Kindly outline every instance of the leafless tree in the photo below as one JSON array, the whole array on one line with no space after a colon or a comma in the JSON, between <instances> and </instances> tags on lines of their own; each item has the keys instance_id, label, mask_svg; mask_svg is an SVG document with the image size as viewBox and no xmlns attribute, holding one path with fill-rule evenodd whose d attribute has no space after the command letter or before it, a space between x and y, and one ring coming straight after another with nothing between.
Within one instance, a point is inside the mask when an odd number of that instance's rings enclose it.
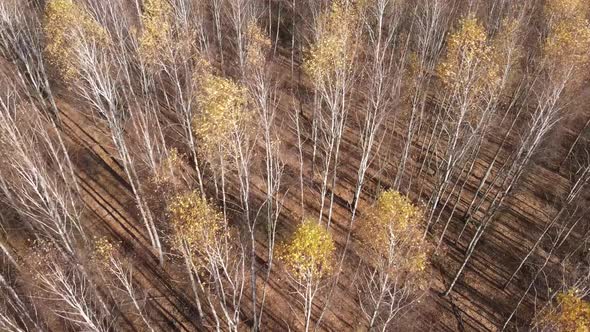
<instances>
[{"instance_id":1,"label":"leafless tree","mask_svg":"<svg viewBox=\"0 0 590 332\"><path fill-rule=\"evenodd\" d=\"M279 126L276 122L277 109L279 102L276 83L274 81L269 67L271 64L269 60L272 45L268 36L253 20L247 27L246 63L244 83L247 87L255 108L264 146L265 182L266 199L264 203L266 210L266 223L268 256L266 277L260 307L260 321L264 311L264 304L266 297L266 288L270 278L270 274L272 269L276 235L276 229L282 202L280 196L281 182L283 170L283 163L279 154L281 147L278 132Z\"/></svg>"},{"instance_id":2,"label":"leafless tree","mask_svg":"<svg viewBox=\"0 0 590 332\"><path fill-rule=\"evenodd\" d=\"M2 254L1 258L3 268L0 272L0 284L3 295L3 300L0 304L0 328L7 331L30 331L34 330L41 331L45 329L44 324L39 314L35 305L19 292L15 280L10 277L11 275L16 276L20 275L19 269L22 268L17 262L13 256L13 251L1 240L0 247Z\"/></svg>"},{"instance_id":3,"label":"leafless tree","mask_svg":"<svg viewBox=\"0 0 590 332\"><path fill-rule=\"evenodd\" d=\"M96 292L98 291L76 265L66 259L50 242L41 241L36 244L37 249L32 258L35 262L34 277L38 285L41 298L49 301L50 309L54 314L69 323L82 329L92 331L109 331L113 322L110 310L100 300L101 296Z\"/></svg>"},{"instance_id":4,"label":"leafless tree","mask_svg":"<svg viewBox=\"0 0 590 332\"><path fill-rule=\"evenodd\" d=\"M121 250L117 244L110 241L105 237L95 239L91 260L93 260L97 273L103 277L103 281L109 292L113 298L120 298L120 296L129 300L134 314L140 317L141 323L133 321L134 327L143 323L143 327L152 332L156 330L146 312L145 308L147 300L147 292L137 285L133 275L134 271L133 263L121 253Z\"/></svg>"},{"instance_id":5,"label":"leafless tree","mask_svg":"<svg viewBox=\"0 0 590 332\"><path fill-rule=\"evenodd\" d=\"M54 240L69 254L75 254L76 238L85 235L79 218L81 212L76 184L77 180L73 175L73 171L65 160L68 152L63 150L56 138L60 134L42 117L41 112L35 106L19 100L16 90L9 88L5 95L0 97L0 139L6 148L10 147L10 151L5 149L1 151L2 161L0 185L5 203L12 207L27 220L29 226L40 236Z\"/></svg>"},{"instance_id":6,"label":"leafless tree","mask_svg":"<svg viewBox=\"0 0 590 332\"><path fill-rule=\"evenodd\" d=\"M504 287L507 287L535 251L547 234L566 213L571 209L573 204L583 191L583 190L590 180L590 155L588 151L586 151L587 156L584 157L585 162L582 163L575 172L570 189L566 196L561 203L561 206L555 215L546 224L543 230L522 260L519 265L514 271L504 285ZM560 242L563 243L564 239Z\"/></svg>"},{"instance_id":7,"label":"leafless tree","mask_svg":"<svg viewBox=\"0 0 590 332\"><path fill-rule=\"evenodd\" d=\"M53 112L57 112L57 108L52 90L49 83L48 70L45 65L45 61L43 58L43 49L42 30L41 23L34 9L29 4L25 5L12 0L5 1L0 4L0 54L7 59L13 59L22 70L19 70L17 74L23 86L31 86L33 94L29 98L34 96L37 102L44 103Z\"/></svg>"}]
</instances>

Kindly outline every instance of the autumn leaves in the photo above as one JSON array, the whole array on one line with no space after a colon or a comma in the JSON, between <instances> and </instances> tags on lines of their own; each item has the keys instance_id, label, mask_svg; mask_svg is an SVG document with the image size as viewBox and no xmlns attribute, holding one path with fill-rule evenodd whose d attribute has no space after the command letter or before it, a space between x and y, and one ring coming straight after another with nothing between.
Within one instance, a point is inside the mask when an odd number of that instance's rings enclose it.
<instances>
[{"instance_id":1,"label":"autumn leaves","mask_svg":"<svg viewBox=\"0 0 590 332\"><path fill-rule=\"evenodd\" d=\"M70 82L79 78L80 63L77 60L77 55L75 54L82 43L95 43L104 45L109 39L107 32L82 6L69 0L56 0L48 2L45 12L45 17L44 32L47 38L47 43L45 51L50 62L55 68L63 80Z\"/></svg>"}]
</instances>

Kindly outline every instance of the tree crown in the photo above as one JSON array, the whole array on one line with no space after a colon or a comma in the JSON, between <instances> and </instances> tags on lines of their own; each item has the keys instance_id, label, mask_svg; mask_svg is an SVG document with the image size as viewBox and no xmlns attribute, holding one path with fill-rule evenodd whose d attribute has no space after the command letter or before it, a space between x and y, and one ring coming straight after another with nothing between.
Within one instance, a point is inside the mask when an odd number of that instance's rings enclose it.
<instances>
[{"instance_id":1,"label":"tree crown","mask_svg":"<svg viewBox=\"0 0 590 332\"><path fill-rule=\"evenodd\" d=\"M584 0L547 0L544 7L545 15L554 19L558 20L562 20L574 17L583 17L585 13L588 8L588 2Z\"/></svg>"},{"instance_id":2,"label":"tree crown","mask_svg":"<svg viewBox=\"0 0 590 332\"><path fill-rule=\"evenodd\" d=\"M56 68L61 78L67 81L71 81L77 77L79 72L79 65L76 60L75 50L84 42L93 42L104 45L108 42L108 33L84 8L71 0L51 0L46 5L45 11L44 32L46 39L46 46L45 51L51 64Z\"/></svg>"},{"instance_id":3,"label":"tree crown","mask_svg":"<svg viewBox=\"0 0 590 332\"><path fill-rule=\"evenodd\" d=\"M283 261L286 266L288 271L299 280L308 280L313 279L317 280L331 273L334 267L334 257L335 245L329 233L323 226L312 220L305 220L298 228L289 242L283 244L278 247L279 254L278 257Z\"/></svg>"},{"instance_id":4,"label":"tree crown","mask_svg":"<svg viewBox=\"0 0 590 332\"><path fill-rule=\"evenodd\" d=\"M566 292L561 293L557 295L556 307L546 310L542 315L540 320L542 325L550 326L555 328L559 331L586 332L590 331L590 302L583 300L578 294L577 289L571 289Z\"/></svg>"},{"instance_id":5,"label":"tree crown","mask_svg":"<svg viewBox=\"0 0 590 332\"><path fill-rule=\"evenodd\" d=\"M248 43L246 49L247 59L247 63L249 67L254 68L258 68L265 65L267 54L271 46L271 42L269 38L263 30L253 21L248 24L247 29Z\"/></svg>"},{"instance_id":6,"label":"tree crown","mask_svg":"<svg viewBox=\"0 0 590 332\"><path fill-rule=\"evenodd\" d=\"M370 257L384 268L389 269L391 273L404 272L422 272L426 270L428 249L422 235L423 231L423 213L421 209L413 204L409 198L394 190L383 191L366 217L361 222L359 226L362 243L370 251Z\"/></svg>"},{"instance_id":7,"label":"tree crown","mask_svg":"<svg viewBox=\"0 0 590 332\"><path fill-rule=\"evenodd\" d=\"M354 36L359 20L359 14L357 8L343 1L334 1L330 11L321 16L318 24L319 36L317 40L311 47L304 64L304 69L309 76L317 83L329 79L339 72L350 70L351 63L354 57L356 47L356 42Z\"/></svg>"},{"instance_id":8,"label":"tree crown","mask_svg":"<svg viewBox=\"0 0 590 332\"><path fill-rule=\"evenodd\" d=\"M233 132L238 128L247 122L246 110L246 106L248 102L247 91L241 84L237 83L230 79L219 76L209 73L205 73L201 84L198 103L200 107L200 114L196 115L193 120L193 129L195 133L201 140L201 144L206 153L214 151L220 146L228 142Z\"/></svg>"},{"instance_id":9,"label":"tree crown","mask_svg":"<svg viewBox=\"0 0 590 332\"><path fill-rule=\"evenodd\" d=\"M549 33L542 47L543 54L549 63L557 65L562 65L566 67L580 68L589 62L590 58L588 51L590 47L590 25L583 15L571 15L563 19L564 15L559 15L558 18L563 18L554 20L549 28Z\"/></svg>"},{"instance_id":10,"label":"tree crown","mask_svg":"<svg viewBox=\"0 0 590 332\"><path fill-rule=\"evenodd\" d=\"M498 67L494 61L494 50L489 41L485 27L473 15L460 20L458 29L450 35L447 41L447 49L445 58L439 65L437 69L439 76L444 84L452 89L462 89L471 85L472 95L477 95L487 86L495 85L498 80Z\"/></svg>"},{"instance_id":11,"label":"tree crown","mask_svg":"<svg viewBox=\"0 0 590 332\"><path fill-rule=\"evenodd\" d=\"M168 212L174 233L173 242L174 247L183 252L186 246L190 250L198 254L204 254L208 248L214 246L220 238L224 232L226 224L224 216L196 191L192 191L175 197L168 204Z\"/></svg>"},{"instance_id":12,"label":"tree crown","mask_svg":"<svg viewBox=\"0 0 590 332\"><path fill-rule=\"evenodd\" d=\"M167 0L146 0L144 3L144 12L141 18L143 29L139 42L140 46L140 56L148 63L154 63L160 57L164 50L171 42L170 38L172 29L172 8Z\"/></svg>"}]
</instances>

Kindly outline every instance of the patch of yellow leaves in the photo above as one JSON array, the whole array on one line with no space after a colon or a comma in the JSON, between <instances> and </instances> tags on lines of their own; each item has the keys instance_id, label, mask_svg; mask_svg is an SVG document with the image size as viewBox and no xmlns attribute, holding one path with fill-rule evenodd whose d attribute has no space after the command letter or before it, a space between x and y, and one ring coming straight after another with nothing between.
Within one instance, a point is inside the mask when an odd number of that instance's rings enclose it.
<instances>
[{"instance_id":1,"label":"patch of yellow leaves","mask_svg":"<svg viewBox=\"0 0 590 332\"><path fill-rule=\"evenodd\" d=\"M206 257L206 251L223 239L224 233L226 229L226 221L221 213L196 191L192 191L175 197L169 202L167 209L172 227L174 232L173 243L174 247L179 251L183 251L185 246L193 252L200 254L201 259Z\"/></svg>"},{"instance_id":2,"label":"patch of yellow leaves","mask_svg":"<svg viewBox=\"0 0 590 332\"><path fill-rule=\"evenodd\" d=\"M572 289L567 292L557 295L557 308L555 308L541 318L541 323L554 327L559 331L584 332L590 332L590 302L583 300L577 293L576 289Z\"/></svg>"},{"instance_id":3,"label":"patch of yellow leaves","mask_svg":"<svg viewBox=\"0 0 590 332\"><path fill-rule=\"evenodd\" d=\"M269 38L263 30L253 21L248 24L247 29L248 43L246 48L247 60L246 60L249 67L258 68L264 65L266 61L266 57L269 50L271 46L271 42Z\"/></svg>"},{"instance_id":4,"label":"patch of yellow leaves","mask_svg":"<svg viewBox=\"0 0 590 332\"><path fill-rule=\"evenodd\" d=\"M246 88L230 79L219 76L209 73L205 73L201 79L202 81L198 98L200 113L194 117L192 122L194 133L199 137L201 146L206 153L211 153L230 142L231 136L236 130L248 122L246 111L246 107L248 100Z\"/></svg>"},{"instance_id":5,"label":"patch of yellow leaves","mask_svg":"<svg viewBox=\"0 0 590 332\"><path fill-rule=\"evenodd\" d=\"M45 52L49 61L57 70L61 78L66 81L73 81L79 74L80 66L76 59L76 50L83 43L95 42L103 46L107 44L109 40L107 31L80 5L70 0L51 0L46 4L43 30L47 43L45 48Z\"/></svg>"},{"instance_id":6,"label":"patch of yellow leaves","mask_svg":"<svg viewBox=\"0 0 590 332\"><path fill-rule=\"evenodd\" d=\"M289 272L296 278L301 281L318 280L325 276L329 275L334 269L334 259L335 245L330 234L323 226L312 220L305 220L298 228L289 242L280 245L277 250L279 259L282 260Z\"/></svg>"},{"instance_id":7,"label":"patch of yellow leaves","mask_svg":"<svg viewBox=\"0 0 590 332\"><path fill-rule=\"evenodd\" d=\"M356 52L357 44L354 35L359 23L359 14L356 7L343 1L338 0L333 2L331 11L323 15L319 21L319 27L320 33L317 41L312 45L308 55L304 63L304 70L312 78L314 82L320 82L331 78L338 73L350 70Z\"/></svg>"},{"instance_id":8,"label":"patch of yellow leaves","mask_svg":"<svg viewBox=\"0 0 590 332\"><path fill-rule=\"evenodd\" d=\"M94 247L93 258L98 262L102 264L108 264L111 258L116 254L117 250L116 245L112 242L105 236L101 237L95 238L94 243Z\"/></svg>"},{"instance_id":9,"label":"patch of yellow leaves","mask_svg":"<svg viewBox=\"0 0 590 332\"><path fill-rule=\"evenodd\" d=\"M175 172L181 172L185 162L184 159L184 155L179 152L176 148L171 148L169 152L167 157L162 160L158 166L152 180L155 184L160 185L167 183L172 183L176 180L175 176Z\"/></svg>"},{"instance_id":10,"label":"patch of yellow leaves","mask_svg":"<svg viewBox=\"0 0 590 332\"><path fill-rule=\"evenodd\" d=\"M417 273L425 271L427 264L428 249L423 236L423 211L412 203L408 197L394 190L389 190L381 193L366 217L360 221L359 234L363 245L368 249L371 260L385 269L390 269L389 273Z\"/></svg>"},{"instance_id":11,"label":"patch of yellow leaves","mask_svg":"<svg viewBox=\"0 0 590 332\"><path fill-rule=\"evenodd\" d=\"M544 9L545 15L559 21L578 16L578 17L582 17L587 12L589 5L588 1L584 0L547 0Z\"/></svg>"},{"instance_id":12,"label":"patch of yellow leaves","mask_svg":"<svg viewBox=\"0 0 590 332\"><path fill-rule=\"evenodd\" d=\"M139 39L140 55L147 63L155 63L167 46L172 42L171 38L172 28L172 8L167 0L146 0L144 3L144 12L141 18L143 29L141 36Z\"/></svg>"},{"instance_id":13,"label":"patch of yellow leaves","mask_svg":"<svg viewBox=\"0 0 590 332\"><path fill-rule=\"evenodd\" d=\"M495 55L493 47L490 44L485 27L479 22L477 18L471 16L460 20L459 27L448 39L447 51L444 61L440 63L437 69L438 74L444 85L452 89L462 89L470 85L473 95L479 94L486 87L496 85L499 79L499 69L494 60Z\"/></svg>"},{"instance_id":14,"label":"patch of yellow leaves","mask_svg":"<svg viewBox=\"0 0 590 332\"><path fill-rule=\"evenodd\" d=\"M545 14L550 18L549 33L543 45L542 49L547 61L553 64L562 65L566 67L580 68L589 63L590 57L588 51L590 47L590 24L584 15L587 13L588 4L579 0L551 0L546 3L545 10Z\"/></svg>"}]
</instances>

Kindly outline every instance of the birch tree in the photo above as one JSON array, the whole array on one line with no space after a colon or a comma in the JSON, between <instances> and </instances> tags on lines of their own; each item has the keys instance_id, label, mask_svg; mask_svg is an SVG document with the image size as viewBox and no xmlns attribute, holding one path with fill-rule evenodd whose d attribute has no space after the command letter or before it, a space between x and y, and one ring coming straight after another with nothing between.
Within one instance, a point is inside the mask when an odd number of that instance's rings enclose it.
<instances>
[{"instance_id":1,"label":"birch tree","mask_svg":"<svg viewBox=\"0 0 590 332\"><path fill-rule=\"evenodd\" d=\"M265 188L266 199L264 203L266 210L267 251L268 257L266 278L260 308L260 318L263 313L267 285L273 265L274 251L276 235L276 229L282 203L280 192L283 169L283 163L279 155L281 143L276 122L277 108L279 101L276 85L272 78L269 61L271 46L271 41L258 25L253 21L247 26L246 65L246 76L244 80L255 109L264 146Z\"/></svg>"},{"instance_id":2,"label":"birch tree","mask_svg":"<svg viewBox=\"0 0 590 332\"><path fill-rule=\"evenodd\" d=\"M247 43L248 25L257 17L255 5L253 0L227 0L226 3L228 20L233 31L233 48L237 57L237 62L239 70L239 74L243 77L245 76L247 51L246 49Z\"/></svg>"},{"instance_id":3,"label":"birch tree","mask_svg":"<svg viewBox=\"0 0 590 332\"><path fill-rule=\"evenodd\" d=\"M245 258L241 246L232 243L235 236L223 216L195 191L175 197L169 204L168 209L174 232L173 240L174 246L182 255L195 297L200 318L203 318L204 311L201 303L205 298L218 330L221 328L222 318L229 330L237 331L240 323L241 307L245 278Z\"/></svg>"},{"instance_id":4,"label":"birch tree","mask_svg":"<svg viewBox=\"0 0 590 332\"><path fill-rule=\"evenodd\" d=\"M41 117L41 112L33 105L21 102L14 91L9 87L6 95L0 97L0 140L4 148L0 152L2 158L0 170L0 187L3 201L21 215L33 231L43 238L54 241L70 255L74 255L77 240L84 237L84 231L80 222L81 211L76 178L70 164L65 161L69 151L64 151L56 139L58 134L50 124Z\"/></svg>"},{"instance_id":5,"label":"birch tree","mask_svg":"<svg viewBox=\"0 0 590 332\"><path fill-rule=\"evenodd\" d=\"M361 131L360 140L360 146L361 156L357 172L357 179L351 206L352 213L351 224L354 220L360 195L362 191L366 175L372 161L379 153L384 134L383 129L384 122L398 115L390 109L395 108L395 100L400 94L402 75L402 68L404 67L407 45L405 40L398 40L403 6L399 1L380 0L367 7L364 24L369 27L367 32L369 45L371 49L369 57L370 63L367 69L362 74L363 78L369 85L366 104L359 117ZM400 56L400 60L393 59Z\"/></svg>"},{"instance_id":6,"label":"birch tree","mask_svg":"<svg viewBox=\"0 0 590 332\"><path fill-rule=\"evenodd\" d=\"M138 56L141 72L142 92L138 101L140 110L144 110L147 116L158 119L166 125L180 126L181 130L181 136L192 160L196 172L200 193L205 193L203 174L204 161L200 157L196 148L198 143L192 128L192 122L197 110L199 81L205 60L208 56L208 42L206 38L204 29L203 4L182 0L169 2L160 0L150 0L149 4L150 10L146 10L142 18L144 28L135 47ZM175 111L177 123L159 115L161 103ZM154 98L154 91L159 91L163 96L164 101ZM143 130L144 135L159 133L162 129L158 130ZM160 145L164 145L165 141L162 134L155 139L161 141ZM144 139L146 148L154 146ZM132 120L141 117L131 116Z\"/></svg>"},{"instance_id":7,"label":"birch tree","mask_svg":"<svg viewBox=\"0 0 590 332\"><path fill-rule=\"evenodd\" d=\"M449 36L446 56L437 69L443 84L449 94L442 96L442 107L433 128L434 137L441 138L445 144L441 148L442 159L437 162L437 178L430 201L430 207L428 219L428 227L436 223L435 212L438 208L444 192L451 181L451 176L464 157L473 147L476 138L494 108L485 107L486 99L488 93L495 90L495 85L499 83L499 69L493 61L493 49L488 40L487 32L481 23L472 15L459 21L459 27L456 32ZM434 140L438 145L439 139Z\"/></svg>"},{"instance_id":8,"label":"birch tree","mask_svg":"<svg viewBox=\"0 0 590 332\"><path fill-rule=\"evenodd\" d=\"M251 106L252 101L249 97L245 86L230 79L210 73L204 74L202 88L200 94L200 112L193 120L193 129L200 140L200 146L221 181L221 199L223 206L223 215L227 217L226 179L230 174L237 184L241 216L243 217L249 239L249 249L250 277L253 306L254 328L257 329L257 314L256 259L256 229L258 218L253 215L253 207L251 201L251 165L257 137L252 121L254 115Z\"/></svg>"},{"instance_id":9,"label":"birch tree","mask_svg":"<svg viewBox=\"0 0 590 332\"><path fill-rule=\"evenodd\" d=\"M341 141L345 128L348 113L351 88L355 77L355 61L357 57L359 38L359 12L363 9L345 1L335 1L329 10L324 13L319 19L316 27L317 35L315 40L304 63L304 69L313 82L315 91L312 130L313 153L312 162L314 166L318 145L322 150L322 161L320 170L321 184L320 194L321 200L318 222L322 222L326 200L327 190L331 190L328 206L328 213L327 224L330 226L335 193Z\"/></svg>"},{"instance_id":10,"label":"birch tree","mask_svg":"<svg viewBox=\"0 0 590 332\"><path fill-rule=\"evenodd\" d=\"M2 27L0 29L0 53L7 59L14 59L19 69L18 76L23 86L33 86L32 93L36 100L53 112L57 112L54 96L49 81L49 71L43 58L44 52L42 27L42 23L32 7L11 0L0 3L0 23Z\"/></svg>"},{"instance_id":11,"label":"birch tree","mask_svg":"<svg viewBox=\"0 0 590 332\"><path fill-rule=\"evenodd\" d=\"M46 329L43 315L40 314L34 302L30 300L21 287L25 283L19 283L17 278L22 277L22 270L24 267L15 260L15 250L7 243L6 234L2 234L2 239L0 243L1 256L3 267L0 273L0 284L2 292L2 301L0 301L0 328L9 331L19 331L42 330ZM7 208L4 207L4 214L2 218L2 227L6 229L8 224L4 218L9 216L6 212Z\"/></svg>"},{"instance_id":12,"label":"birch tree","mask_svg":"<svg viewBox=\"0 0 590 332\"><path fill-rule=\"evenodd\" d=\"M402 180L408 159L412 151L412 145L416 143L421 147L412 153L421 155L426 154L428 143L428 115L426 111L430 88L436 72L436 67L443 50L445 35L449 27L453 14L451 5L445 1L421 1L416 4L414 11L416 29L414 34L416 35L413 47L414 51L409 55L407 73L409 77L406 89L406 94L410 104L410 109L407 115L407 128L397 170L394 184L396 188L401 189ZM421 174L428 158L424 158L421 164L412 168L408 177L407 189L412 188L416 181L421 179Z\"/></svg>"},{"instance_id":13,"label":"birch tree","mask_svg":"<svg viewBox=\"0 0 590 332\"><path fill-rule=\"evenodd\" d=\"M133 326L140 326L150 331L155 331L154 327L145 309L148 295L141 287L137 287L133 275L134 271L132 263L122 255L119 245L106 237L97 237L93 243L93 251L91 259L96 266L99 274L105 275L105 283L114 298L119 298L113 293L121 293L124 298L130 302L133 314L139 316L139 321L133 321ZM120 306L121 311L124 304Z\"/></svg>"},{"instance_id":14,"label":"birch tree","mask_svg":"<svg viewBox=\"0 0 590 332\"><path fill-rule=\"evenodd\" d=\"M358 289L360 300L360 305L369 326L369 330L378 330L387 331L394 319L404 310L413 304L420 298L426 288L428 281L426 269L428 263L429 247L426 241L422 237L424 222L423 211L411 203L408 198L393 190L389 190L381 193L369 213L358 226L358 231L367 263Z\"/></svg>"},{"instance_id":15,"label":"birch tree","mask_svg":"<svg viewBox=\"0 0 590 332\"><path fill-rule=\"evenodd\" d=\"M583 159L582 163L577 168L572 178L572 183L569 190L561 203L559 208L552 218L546 223L541 234L537 236L537 239L527 252L518 266L510 276L503 287L507 287L525 264L528 259L535 253L538 247L551 229L565 216L575 209L576 202L586 186L590 181L590 151L585 151L586 155Z\"/></svg>"},{"instance_id":16,"label":"birch tree","mask_svg":"<svg viewBox=\"0 0 590 332\"><path fill-rule=\"evenodd\" d=\"M297 229L290 240L277 248L279 256L285 267L285 270L295 289L297 294L303 300L304 317L303 321L305 332L309 331L312 327L312 314L314 301L322 287L322 282L324 278L329 277L333 270L334 266L334 257L335 245L330 235L326 230L324 226L318 224L312 220L305 220Z\"/></svg>"},{"instance_id":17,"label":"birch tree","mask_svg":"<svg viewBox=\"0 0 590 332\"><path fill-rule=\"evenodd\" d=\"M41 240L35 243L36 250L31 257L33 269L32 273L41 293L42 298L49 301L50 309L56 316L81 329L92 331L109 331L113 322L110 310L100 300L101 296L97 293L98 291L78 267L59 253L59 249L50 242Z\"/></svg>"},{"instance_id":18,"label":"birch tree","mask_svg":"<svg viewBox=\"0 0 590 332\"><path fill-rule=\"evenodd\" d=\"M440 220L444 207L452 207L451 212L448 216L437 245L437 249L442 242L450 223L458 209L458 205L465 193L470 177L474 176L475 166L482 155L486 139L494 132L495 128L499 128L505 123L507 114L515 108L514 99L521 91L521 79L515 79L519 72L519 62L523 53L519 40L522 32L521 28L526 17L525 11L514 13L515 17L508 17L501 21L500 26L491 40L490 66L494 68L497 76L496 81L489 85L483 94L481 105L477 106L482 116L473 130L473 137L471 144L470 152L465 154L456 167L461 166L452 186L448 191L439 213L432 223L436 223ZM477 196L482 187L486 182L494 166L498 164L498 159L501 149L498 149L492 160L489 164L474 195ZM508 104L505 115L498 119L501 106Z\"/></svg>"}]
</instances>

